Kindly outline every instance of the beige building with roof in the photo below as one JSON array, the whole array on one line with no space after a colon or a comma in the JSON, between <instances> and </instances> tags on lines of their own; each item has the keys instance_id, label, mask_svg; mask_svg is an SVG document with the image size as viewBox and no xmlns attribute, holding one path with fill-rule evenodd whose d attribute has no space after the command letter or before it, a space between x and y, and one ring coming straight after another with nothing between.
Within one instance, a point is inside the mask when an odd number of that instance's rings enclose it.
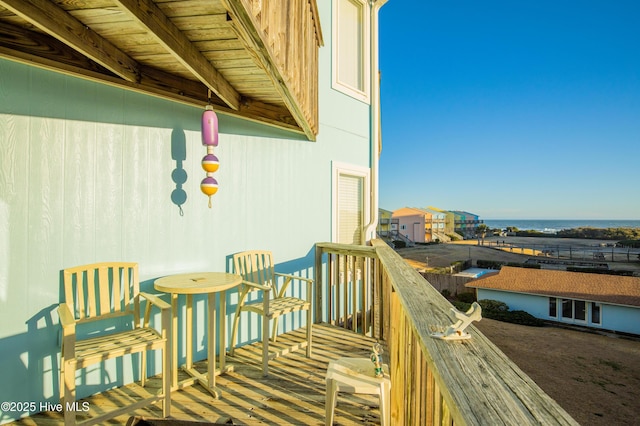
<instances>
[{"instance_id":1,"label":"beige building with roof","mask_svg":"<svg viewBox=\"0 0 640 426\"><path fill-rule=\"evenodd\" d=\"M627 333L640 334L640 278L636 277L511 267L504 266L498 273L484 276L467 284L466 287L475 288L478 300L488 299L501 301L507 304L511 310L523 310L540 319Z\"/></svg>"},{"instance_id":2,"label":"beige building with roof","mask_svg":"<svg viewBox=\"0 0 640 426\"><path fill-rule=\"evenodd\" d=\"M424 243L437 241L442 242L448 242L451 238L446 235L445 228L446 215L442 212L429 209L412 207L404 207L393 211L392 219L396 221L399 233L410 240L417 243Z\"/></svg>"}]
</instances>

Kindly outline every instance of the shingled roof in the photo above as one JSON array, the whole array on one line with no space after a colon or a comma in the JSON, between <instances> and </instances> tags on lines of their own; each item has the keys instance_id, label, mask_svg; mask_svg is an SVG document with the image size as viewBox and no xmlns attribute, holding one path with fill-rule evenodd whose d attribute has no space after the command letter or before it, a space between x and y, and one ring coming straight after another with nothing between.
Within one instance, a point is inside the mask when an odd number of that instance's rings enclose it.
<instances>
[{"instance_id":1,"label":"shingled roof","mask_svg":"<svg viewBox=\"0 0 640 426\"><path fill-rule=\"evenodd\" d=\"M552 270L546 270L505 266L496 274L487 275L466 284L466 287L488 289L583 300L630 306L640 306L640 278L635 277Z\"/></svg>"}]
</instances>

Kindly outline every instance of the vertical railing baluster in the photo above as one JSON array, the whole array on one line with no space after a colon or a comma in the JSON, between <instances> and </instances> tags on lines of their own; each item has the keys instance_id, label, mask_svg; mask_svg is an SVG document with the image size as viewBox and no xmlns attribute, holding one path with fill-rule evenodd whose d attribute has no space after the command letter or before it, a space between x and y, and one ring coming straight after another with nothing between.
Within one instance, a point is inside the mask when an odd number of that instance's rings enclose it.
<instances>
[{"instance_id":1,"label":"vertical railing baluster","mask_svg":"<svg viewBox=\"0 0 640 426\"><path fill-rule=\"evenodd\" d=\"M327 276L328 283L327 288L327 298L328 302L327 311L327 322L330 324L335 324L333 316L333 312L335 301L334 294L334 290L336 278L335 256L331 253L327 253L327 263L328 267Z\"/></svg>"},{"instance_id":2,"label":"vertical railing baluster","mask_svg":"<svg viewBox=\"0 0 640 426\"><path fill-rule=\"evenodd\" d=\"M357 263L357 258L355 255L351 257L350 261L351 277L350 287L351 303L351 329L353 332L357 332L358 322L357 301L358 297L357 292L357 282L358 278Z\"/></svg>"},{"instance_id":3,"label":"vertical railing baluster","mask_svg":"<svg viewBox=\"0 0 640 426\"><path fill-rule=\"evenodd\" d=\"M349 260L350 256L348 255L343 256L344 262L344 271L343 294L342 306L343 308L343 315L342 320L343 328L348 329L347 319L348 319L349 296L348 291L349 290L350 272L351 272L349 268L350 264Z\"/></svg>"},{"instance_id":4,"label":"vertical railing baluster","mask_svg":"<svg viewBox=\"0 0 640 426\"><path fill-rule=\"evenodd\" d=\"M362 314L362 329L361 334L367 336L369 328L369 322L368 318L369 312L368 307L370 298L368 289L370 288L369 269L370 259L363 257L361 260L362 264L361 283L360 293L361 291L361 305L360 303Z\"/></svg>"}]
</instances>

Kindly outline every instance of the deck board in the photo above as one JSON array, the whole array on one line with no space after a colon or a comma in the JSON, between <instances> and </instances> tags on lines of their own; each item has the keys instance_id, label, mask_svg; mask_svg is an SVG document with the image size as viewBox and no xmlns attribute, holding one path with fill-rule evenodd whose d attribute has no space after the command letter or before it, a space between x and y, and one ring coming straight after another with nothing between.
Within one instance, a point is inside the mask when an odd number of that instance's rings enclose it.
<instances>
[{"instance_id":1,"label":"deck board","mask_svg":"<svg viewBox=\"0 0 640 426\"><path fill-rule=\"evenodd\" d=\"M374 340L337 327L325 324L315 324L313 330L313 357L307 360L304 349L270 361L269 378L263 378L261 372L261 346L260 342L237 349L234 357L227 356L227 363L233 365L233 371L217 377L216 384L222 391L222 397L217 401L201 386L195 385L172 393L171 419L214 422L221 418L233 418L238 424L253 425L323 425L325 418L325 374L329 361L342 357L369 357ZM367 425L380 424L378 398L373 396L340 394L334 420L335 425ZM138 385L132 384L85 399L96 412L124 404L131 396L147 393ZM10 425L58 425L62 423L62 414L46 412L18 420ZM118 417L104 424L125 424L130 415L156 418L161 417L161 408L157 405L138 410L130 414ZM275 347L304 339L304 329L278 336ZM153 378L147 386L153 392L160 384L160 378ZM206 371L206 361L195 364L201 371Z\"/></svg>"}]
</instances>

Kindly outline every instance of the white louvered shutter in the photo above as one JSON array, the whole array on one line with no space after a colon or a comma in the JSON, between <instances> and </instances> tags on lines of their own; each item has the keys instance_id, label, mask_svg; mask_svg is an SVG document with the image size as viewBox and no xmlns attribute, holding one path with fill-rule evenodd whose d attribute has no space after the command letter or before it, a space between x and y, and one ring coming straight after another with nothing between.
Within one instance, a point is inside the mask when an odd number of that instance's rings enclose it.
<instances>
[{"instance_id":1,"label":"white louvered shutter","mask_svg":"<svg viewBox=\"0 0 640 426\"><path fill-rule=\"evenodd\" d=\"M362 177L340 174L338 185L338 242L348 244L363 244L362 237L363 219L363 189L364 181Z\"/></svg>"}]
</instances>

